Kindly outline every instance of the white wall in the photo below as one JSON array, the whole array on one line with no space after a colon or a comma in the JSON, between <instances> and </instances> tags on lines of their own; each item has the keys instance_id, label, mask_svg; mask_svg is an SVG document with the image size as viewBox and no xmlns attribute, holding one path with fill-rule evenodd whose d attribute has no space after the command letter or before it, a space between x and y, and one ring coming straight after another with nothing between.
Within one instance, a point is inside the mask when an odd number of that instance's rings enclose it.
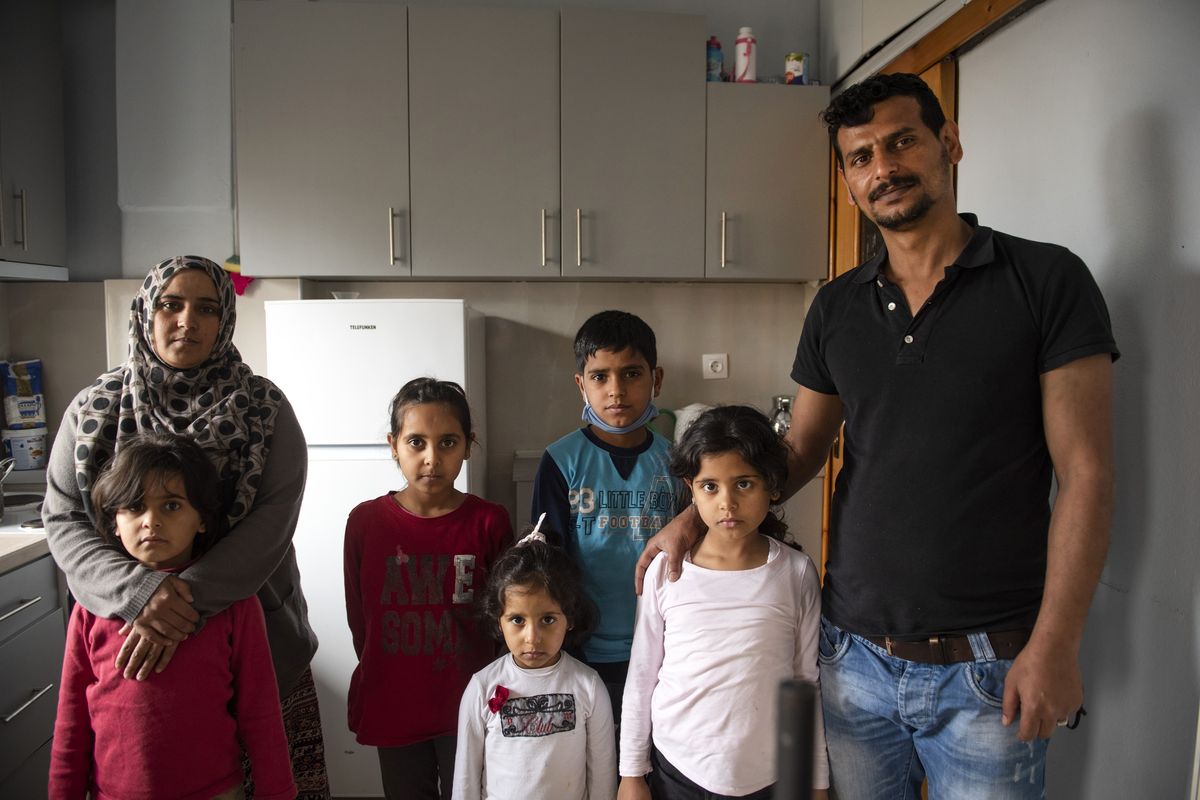
<instances>
[{"instance_id":1,"label":"white wall","mask_svg":"<svg viewBox=\"0 0 1200 800\"><path fill-rule=\"evenodd\" d=\"M1058 798L1182 798L1189 788L1196 733L1200 647L1200 490L1200 415L1196 412L1200 375L1200 224L1200 137L1200 63L1195 56L1200 7L1194 0L1048 0L962 57L960 68L960 118L965 154L959 173L960 208L978 212L985 224L1022 236L1065 244L1088 261L1106 297L1123 357L1116 365L1115 430L1118 487L1112 546L1092 610L1083 651L1088 718L1077 732L1055 735L1050 751L1048 796Z\"/></svg>"}]
</instances>

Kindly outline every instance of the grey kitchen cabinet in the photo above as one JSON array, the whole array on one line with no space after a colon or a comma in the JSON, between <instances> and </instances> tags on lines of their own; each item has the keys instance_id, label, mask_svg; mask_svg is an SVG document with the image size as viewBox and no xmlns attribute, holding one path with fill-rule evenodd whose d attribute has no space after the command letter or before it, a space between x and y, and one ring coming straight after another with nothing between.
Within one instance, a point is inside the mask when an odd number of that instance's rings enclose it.
<instances>
[{"instance_id":1,"label":"grey kitchen cabinet","mask_svg":"<svg viewBox=\"0 0 1200 800\"><path fill-rule=\"evenodd\" d=\"M379 4L259 2L238 2L234 23L236 149L239 237L243 271L250 275L285 276L543 279L700 279L704 277L705 91L703 41L708 33L702 16L634 12L421 6L404 9ZM504 42L500 70L487 58Z\"/></svg>"},{"instance_id":2,"label":"grey kitchen cabinet","mask_svg":"<svg viewBox=\"0 0 1200 800\"><path fill-rule=\"evenodd\" d=\"M62 91L62 43L60 4L55 0L0 0L0 259L34 265L50 265L60 267L66 264L66 210ZM65 274L47 272L29 276L65 279Z\"/></svg>"},{"instance_id":3,"label":"grey kitchen cabinet","mask_svg":"<svg viewBox=\"0 0 1200 800\"><path fill-rule=\"evenodd\" d=\"M817 115L828 103L829 91L826 87L759 84L708 83L707 88L707 135L705 273L706 279L800 281L826 278L828 266L828 212L829 154L828 136Z\"/></svg>"},{"instance_id":4,"label":"grey kitchen cabinet","mask_svg":"<svg viewBox=\"0 0 1200 800\"><path fill-rule=\"evenodd\" d=\"M561 149L562 275L576 279L700 279L703 274L705 121L705 17L689 15L605 11L572 8L561 10Z\"/></svg>"},{"instance_id":5,"label":"grey kitchen cabinet","mask_svg":"<svg viewBox=\"0 0 1200 800\"><path fill-rule=\"evenodd\" d=\"M40 785L31 779L48 761L48 744L52 738L65 643L65 625L62 600L63 592L54 562L46 555L0 575L0 673L5 677L0 683L0 782L0 797L45 797L46 770L40 772ZM23 789L32 785L36 792L31 794Z\"/></svg>"},{"instance_id":6,"label":"grey kitchen cabinet","mask_svg":"<svg viewBox=\"0 0 1200 800\"><path fill-rule=\"evenodd\" d=\"M705 38L704 17L633 12L514 9L450 9L415 6L410 9L410 135L412 182L413 276L428 277L625 279L700 278L702 269L704 134L703 52L694 43ZM504 41L502 71L479 75L480 56Z\"/></svg>"},{"instance_id":7,"label":"grey kitchen cabinet","mask_svg":"<svg viewBox=\"0 0 1200 800\"><path fill-rule=\"evenodd\" d=\"M256 276L339 276L390 277L410 275L408 135L407 8L391 4L260 2L237 2L234 11L234 93L239 252L244 273Z\"/></svg>"},{"instance_id":8,"label":"grey kitchen cabinet","mask_svg":"<svg viewBox=\"0 0 1200 800\"><path fill-rule=\"evenodd\" d=\"M559 11L555 9L413 7L409 8L409 84L413 277L533 278L560 275L559 230ZM495 53L499 42L503 43L502 58Z\"/></svg>"}]
</instances>

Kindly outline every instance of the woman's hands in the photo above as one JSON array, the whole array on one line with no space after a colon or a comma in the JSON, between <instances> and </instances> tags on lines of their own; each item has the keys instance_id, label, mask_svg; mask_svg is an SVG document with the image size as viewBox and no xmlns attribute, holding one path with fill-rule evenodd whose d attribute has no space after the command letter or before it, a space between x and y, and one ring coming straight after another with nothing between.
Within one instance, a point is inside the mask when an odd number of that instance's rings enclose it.
<instances>
[{"instance_id":1,"label":"woman's hands","mask_svg":"<svg viewBox=\"0 0 1200 800\"><path fill-rule=\"evenodd\" d=\"M170 662L179 643L194 631L200 616L192 607L193 596L187 583L178 577L170 576L159 585L135 620L122 628L121 633L127 636L118 653L115 664L125 677L143 680L152 672L162 672Z\"/></svg>"}]
</instances>

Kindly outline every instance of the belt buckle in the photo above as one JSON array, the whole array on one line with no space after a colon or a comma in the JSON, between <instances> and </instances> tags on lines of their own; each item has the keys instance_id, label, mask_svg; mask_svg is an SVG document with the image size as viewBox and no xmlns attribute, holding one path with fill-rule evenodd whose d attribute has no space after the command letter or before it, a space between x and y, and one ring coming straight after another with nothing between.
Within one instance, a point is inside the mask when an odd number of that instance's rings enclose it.
<instances>
[{"instance_id":1,"label":"belt buckle","mask_svg":"<svg viewBox=\"0 0 1200 800\"><path fill-rule=\"evenodd\" d=\"M939 635L929 636L928 641L930 649L931 657L936 653L941 656L941 662L937 663L945 663L947 659L946 658L944 643Z\"/></svg>"},{"instance_id":2,"label":"belt buckle","mask_svg":"<svg viewBox=\"0 0 1200 800\"><path fill-rule=\"evenodd\" d=\"M884 642L886 651L889 656L895 656L894 647L895 641L888 635L884 637Z\"/></svg>"}]
</instances>

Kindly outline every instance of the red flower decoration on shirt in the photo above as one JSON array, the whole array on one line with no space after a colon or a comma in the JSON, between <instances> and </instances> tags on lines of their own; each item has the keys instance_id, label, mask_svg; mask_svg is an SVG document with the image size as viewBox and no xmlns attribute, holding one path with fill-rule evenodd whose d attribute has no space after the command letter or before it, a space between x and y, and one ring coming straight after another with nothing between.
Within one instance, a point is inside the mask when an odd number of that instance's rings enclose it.
<instances>
[{"instance_id":1,"label":"red flower decoration on shirt","mask_svg":"<svg viewBox=\"0 0 1200 800\"><path fill-rule=\"evenodd\" d=\"M497 685L494 694L488 701L488 706L491 712L495 713L500 711L509 696L509 690L505 687L501 685Z\"/></svg>"}]
</instances>

